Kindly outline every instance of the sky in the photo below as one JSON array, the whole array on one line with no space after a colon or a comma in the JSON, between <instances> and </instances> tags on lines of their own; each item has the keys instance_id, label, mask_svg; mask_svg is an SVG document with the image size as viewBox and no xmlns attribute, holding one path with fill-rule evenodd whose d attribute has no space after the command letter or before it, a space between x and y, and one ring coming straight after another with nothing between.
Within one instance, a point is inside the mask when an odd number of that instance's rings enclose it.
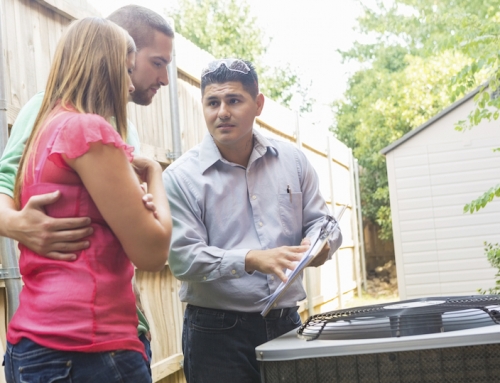
<instances>
[{"instance_id":1,"label":"sky","mask_svg":"<svg viewBox=\"0 0 500 383\"><path fill-rule=\"evenodd\" d=\"M350 73L354 72L355 68L351 62L343 64L337 50L347 50L354 41L361 38L353 29L357 17L362 13L358 0L308 0L307 2L295 0L248 0L252 13L256 16L260 27L268 37L272 39L266 56L264 60L268 65L289 63L302 77L305 84L312 82L308 92L316 101L313 107L313 113L308 117L315 123L328 128L333 120L329 103L342 97ZM136 3L162 13L167 6L166 0L143 0L139 1L129 0L87 0L105 16L121 6L132 3ZM175 7L175 0L170 0L169 5Z\"/></svg>"}]
</instances>

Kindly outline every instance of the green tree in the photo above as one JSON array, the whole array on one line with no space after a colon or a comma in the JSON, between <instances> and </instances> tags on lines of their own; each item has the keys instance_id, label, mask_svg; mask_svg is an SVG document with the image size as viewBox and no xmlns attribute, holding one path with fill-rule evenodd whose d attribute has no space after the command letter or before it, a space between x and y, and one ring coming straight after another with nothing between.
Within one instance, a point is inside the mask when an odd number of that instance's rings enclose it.
<instances>
[{"instance_id":1,"label":"green tree","mask_svg":"<svg viewBox=\"0 0 500 383\"><path fill-rule=\"evenodd\" d=\"M262 92L276 101L288 107L294 104L299 104L300 112L310 112L314 101L308 94L308 85L301 84L299 73L288 64L281 67L270 67L261 62L270 42L259 27L255 16L252 16L249 4L244 0L180 0L178 9L173 12L173 18L178 32L201 48L209 52L217 58L234 57L245 59L254 63L259 74L259 81Z\"/></svg>"},{"instance_id":2,"label":"green tree","mask_svg":"<svg viewBox=\"0 0 500 383\"><path fill-rule=\"evenodd\" d=\"M494 68L495 62L486 60L482 65L474 64L475 58L484 48L484 38L467 30L476 27L481 23L492 23L499 0L393 0L389 5L387 1L380 1L373 7L364 6L364 14L358 21L358 30L376 37L375 42L370 44L355 43L351 49L341 53L345 60L355 60L363 67L351 77L344 99L333 104L336 120L331 130L352 149L363 169L360 175L363 211L366 218L380 226L379 236L383 239L391 239L392 233L385 159L379 151L411 130L417 127L487 78L488 68ZM474 44L468 44L470 37L474 36ZM490 32L493 27L482 27ZM494 57L499 51L497 47L494 54L490 52Z\"/></svg>"},{"instance_id":3,"label":"green tree","mask_svg":"<svg viewBox=\"0 0 500 383\"><path fill-rule=\"evenodd\" d=\"M500 98L498 97L500 89L500 0L486 0L487 8L481 14L458 14L454 19L457 31L455 44L447 41L442 45L471 57L471 62L463 68L452 80L452 85L455 90L454 98L463 89L480 80L488 80L474 98L476 105L475 109L471 111L466 120L459 121L456 125L457 130L469 129L477 125L483 120L497 120L500 116ZM483 208L496 197L500 197L500 183L488 190L482 195L464 206L464 212L472 213ZM494 148L493 151L500 151L500 148Z\"/></svg>"}]
</instances>

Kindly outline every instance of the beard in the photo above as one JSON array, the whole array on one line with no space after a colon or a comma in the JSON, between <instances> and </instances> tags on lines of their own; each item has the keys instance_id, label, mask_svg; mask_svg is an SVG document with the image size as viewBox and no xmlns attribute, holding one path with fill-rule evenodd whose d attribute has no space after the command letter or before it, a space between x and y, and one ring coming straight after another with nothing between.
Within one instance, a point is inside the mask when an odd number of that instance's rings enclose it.
<instances>
[{"instance_id":1,"label":"beard","mask_svg":"<svg viewBox=\"0 0 500 383\"><path fill-rule=\"evenodd\" d=\"M135 90L131 95L132 101L136 104L146 106L152 103L153 96L148 95L148 89L143 90L139 89L135 89Z\"/></svg>"}]
</instances>

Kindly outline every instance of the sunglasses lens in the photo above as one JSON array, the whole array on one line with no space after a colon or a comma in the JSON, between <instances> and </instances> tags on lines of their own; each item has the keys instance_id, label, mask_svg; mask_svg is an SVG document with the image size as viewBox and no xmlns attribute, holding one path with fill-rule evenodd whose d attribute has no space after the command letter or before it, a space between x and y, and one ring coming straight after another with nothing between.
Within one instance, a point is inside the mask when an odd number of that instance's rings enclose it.
<instances>
[{"instance_id":1,"label":"sunglasses lens","mask_svg":"<svg viewBox=\"0 0 500 383\"><path fill-rule=\"evenodd\" d=\"M226 66L226 68L232 71L236 71L247 75L250 71L250 69L246 63L241 60L237 59L222 59L220 60L213 61L208 64L207 68L202 71L201 77L205 77L204 76L215 71L222 65Z\"/></svg>"}]
</instances>

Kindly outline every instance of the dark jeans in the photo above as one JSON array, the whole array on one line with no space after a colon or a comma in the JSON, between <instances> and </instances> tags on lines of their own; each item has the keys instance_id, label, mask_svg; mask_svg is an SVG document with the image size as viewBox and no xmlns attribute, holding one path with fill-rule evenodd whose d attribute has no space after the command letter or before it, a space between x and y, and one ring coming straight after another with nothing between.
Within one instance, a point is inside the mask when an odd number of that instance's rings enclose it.
<instances>
[{"instance_id":1,"label":"dark jeans","mask_svg":"<svg viewBox=\"0 0 500 383\"><path fill-rule=\"evenodd\" d=\"M286 311L272 310L269 318L264 318L258 313L246 313L209 309L188 305L185 312L182 338L184 358L184 371L188 383L261 383L260 372L255 353L256 347L300 326L301 320L296 308L286 309Z\"/></svg>"},{"instance_id":2,"label":"dark jeans","mask_svg":"<svg viewBox=\"0 0 500 383\"><path fill-rule=\"evenodd\" d=\"M20 383L24 382L35 383L86 383L90 382L101 383L151 383L151 378L146 361L140 353L126 350L122 350L110 352L90 353L59 351L43 347L25 338L15 345L7 343L7 351L4 358L6 383Z\"/></svg>"},{"instance_id":3,"label":"dark jeans","mask_svg":"<svg viewBox=\"0 0 500 383\"><path fill-rule=\"evenodd\" d=\"M151 369L152 353L150 341L143 332L139 337L139 339L143 344L145 349L145 353L148 359L148 361L147 366L150 374L151 376Z\"/></svg>"}]
</instances>

